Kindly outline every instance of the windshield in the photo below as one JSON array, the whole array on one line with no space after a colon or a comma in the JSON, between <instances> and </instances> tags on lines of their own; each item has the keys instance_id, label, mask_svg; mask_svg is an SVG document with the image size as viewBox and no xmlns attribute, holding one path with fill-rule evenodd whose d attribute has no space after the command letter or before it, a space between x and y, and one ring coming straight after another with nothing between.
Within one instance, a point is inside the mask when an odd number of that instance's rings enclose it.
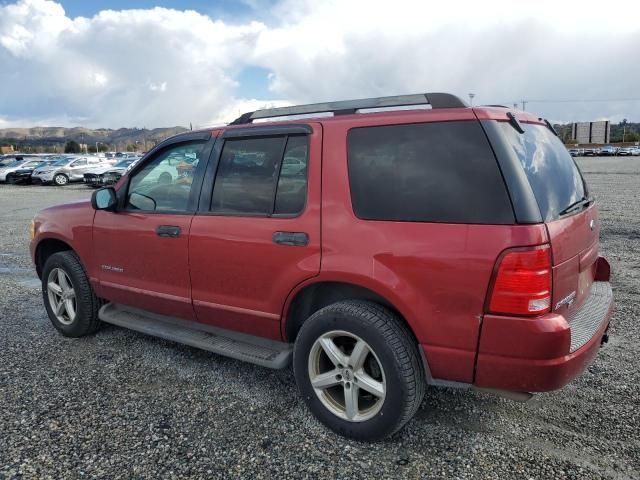
<instances>
[{"instance_id":1,"label":"windshield","mask_svg":"<svg viewBox=\"0 0 640 480\"><path fill-rule=\"evenodd\" d=\"M498 122L517 155L523 167L535 196L543 218L548 221L558 218L565 209L588 196L585 182L577 165L562 143L546 126L535 124L521 124L526 133L520 134L508 122Z\"/></svg>"}]
</instances>

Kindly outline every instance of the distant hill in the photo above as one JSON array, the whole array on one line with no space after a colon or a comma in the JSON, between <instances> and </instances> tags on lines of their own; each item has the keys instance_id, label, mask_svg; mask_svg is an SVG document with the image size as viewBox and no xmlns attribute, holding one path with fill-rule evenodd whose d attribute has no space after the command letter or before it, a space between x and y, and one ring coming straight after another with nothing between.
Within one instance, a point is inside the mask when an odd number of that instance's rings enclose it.
<instances>
[{"instance_id":1,"label":"distant hill","mask_svg":"<svg viewBox=\"0 0 640 480\"><path fill-rule=\"evenodd\" d=\"M80 127L67 128L61 127L34 127L30 128L10 128L0 129L0 145L14 145L17 150L25 152L34 151L59 151L67 141L73 140L81 144L87 144L90 150L96 148L96 142L100 143L100 149L120 151L136 149L140 151L149 149L154 145L169 137L187 130L183 127L174 127L150 129L129 128L111 129L91 129Z\"/></svg>"}]
</instances>

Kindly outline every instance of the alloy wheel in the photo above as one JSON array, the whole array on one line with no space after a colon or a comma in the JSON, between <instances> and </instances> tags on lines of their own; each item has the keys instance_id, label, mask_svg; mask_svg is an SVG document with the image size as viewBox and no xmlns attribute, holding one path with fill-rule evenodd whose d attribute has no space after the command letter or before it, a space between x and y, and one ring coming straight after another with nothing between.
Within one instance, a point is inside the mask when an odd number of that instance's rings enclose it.
<instances>
[{"instance_id":1,"label":"alloy wheel","mask_svg":"<svg viewBox=\"0 0 640 480\"><path fill-rule=\"evenodd\" d=\"M58 321L64 325L69 325L73 323L76 317L77 311L77 302L75 290L67 273L60 268L53 268L48 276L47 283L47 292L50 307Z\"/></svg>"},{"instance_id":2,"label":"alloy wheel","mask_svg":"<svg viewBox=\"0 0 640 480\"><path fill-rule=\"evenodd\" d=\"M335 415L350 422L363 422L375 416L381 410L386 394L386 384L385 373L379 360L372 348L362 338L345 331L330 331L319 337L311 348L308 361L308 371L311 384L316 394L324 406Z\"/></svg>"},{"instance_id":3,"label":"alloy wheel","mask_svg":"<svg viewBox=\"0 0 640 480\"><path fill-rule=\"evenodd\" d=\"M55 179L56 184L62 186L62 185L66 185L68 182L67 176L60 174L56 176Z\"/></svg>"}]
</instances>

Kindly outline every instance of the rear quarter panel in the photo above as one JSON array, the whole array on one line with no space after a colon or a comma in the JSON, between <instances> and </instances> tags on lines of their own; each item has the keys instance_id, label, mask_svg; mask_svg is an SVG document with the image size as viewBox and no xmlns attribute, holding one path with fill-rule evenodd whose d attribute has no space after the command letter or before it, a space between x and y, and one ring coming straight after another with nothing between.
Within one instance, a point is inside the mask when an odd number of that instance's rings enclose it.
<instances>
[{"instance_id":1,"label":"rear quarter panel","mask_svg":"<svg viewBox=\"0 0 640 480\"><path fill-rule=\"evenodd\" d=\"M317 280L345 281L366 287L384 297L403 315L424 350L433 377L472 383L476 351L487 290L497 257L508 247L536 245L547 241L547 232L543 224L524 226L500 225L477 225L359 220L353 213L349 188L345 138L349 128L373 124L371 118L327 121L324 126L322 233L323 251L321 273ZM408 114L396 117L390 116L380 119L381 124L468 119L475 119L471 111L451 109L451 111Z\"/></svg>"}]
</instances>

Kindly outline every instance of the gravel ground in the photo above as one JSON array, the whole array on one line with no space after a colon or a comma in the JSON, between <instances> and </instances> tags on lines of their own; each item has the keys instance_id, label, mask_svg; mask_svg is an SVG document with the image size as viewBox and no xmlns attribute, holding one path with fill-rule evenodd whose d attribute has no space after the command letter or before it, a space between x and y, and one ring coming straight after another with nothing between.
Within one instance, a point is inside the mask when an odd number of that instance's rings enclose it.
<instances>
[{"instance_id":1,"label":"gravel ground","mask_svg":"<svg viewBox=\"0 0 640 480\"><path fill-rule=\"evenodd\" d=\"M640 377L637 364L640 353L640 202L640 159L579 159L593 192L598 198L603 223L602 250L612 263L616 308L611 328L611 340L585 374L559 392L538 395L524 405L477 392L430 388L418 415L401 433L382 443L364 444L344 439L324 429L311 417L297 393L291 371L271 371L107 325L95 336L77 340L62 338L50 325L43 307L38 284L27 253L28 221L43 206L90 196L81 184L63 188L0 186L0 458L0 479L9 478L387 478L594 478L640 479Z\"/></svg>"}]
</instances>

